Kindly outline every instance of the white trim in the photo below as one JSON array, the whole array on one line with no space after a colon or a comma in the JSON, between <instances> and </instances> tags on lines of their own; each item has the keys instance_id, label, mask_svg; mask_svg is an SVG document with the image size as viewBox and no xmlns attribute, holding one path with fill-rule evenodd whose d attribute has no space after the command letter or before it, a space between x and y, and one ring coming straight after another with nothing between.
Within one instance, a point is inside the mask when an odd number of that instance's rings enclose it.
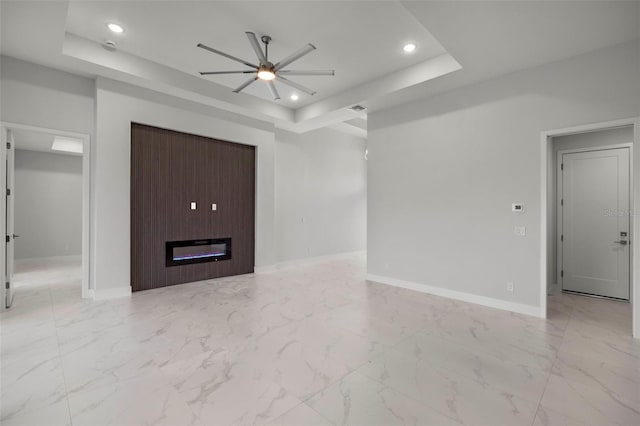
<instances>
[{"instance_id":1,"label":"white trim","mask_svg":"<svg viewBox=\"0 0 640 426\"><path fill-rule=\"evenodd\" d=\"M6 311L6 297L5 282L6 278L5 263L5 257L6 243L3 242L0 246L0 312ZM6 157L7 153L6 146L7 141L6 134L6 130L4 126L0 126L0 142L3 146L0 146L0 162L3 170L6 166ZM0 212L2 212L2 218L0 221L0 235L5 236L6 234L6 220L5 216L6 208L6 196L0 196ZM6 173L4 170L0 175L0 190L5 191L7 186L6 179Z\"/></svg>"},{"instance_id":2,"label":"white trim","mask_svg":"<svg viewBox=\"0 0 640 426\"><path fill-rule=\"evenodd\" d=\"M597 146L593 146L582 148L567 149L565 150L559 150L558 153L566 154L588 152L599 151L615 149L624 148L632 148L634 143L619 143L621 144L616 144ZM610 129L601 129L601 131L605 131ZM630 127L629 125L625 127Z\"/></svg>"},{"instance_id":3,"label":"white trim","mask_svg":"<svg viewBox=\"0 0 640 426\"><path fill-rule=\"evenodd\" d=\"M480 305L537 317L541 316L541 310L536 306L523 304L467 293L429 285L412 282L389 277L380 276L372 274L366 274L366 280L420 292Z\"/></svg>"},{"instance_id":4,"label":"white trim","mask_svg":"<svg viewBox=\"0 0 640 426\"><path fill-rule=\"evenodd\" d=\"M351 252L347 252L336 254L290 260L279 262L272 265L262 266L254 266L254 273L270 273L285 269L300 267L322 262L336 260L340 260L352 256L361 255L365 255L367 251L355 251Z\"/></svg>"},{"instance_id":5,"label":"white trim","mask_svg":"<svg viewBox=\"0 0 640 426\"><path fill-rule=\"evenodd\" d=\"M552 137L588 132L632 125L634 126L634 144L640 141L640 116L623 119L572 127L545 131L541 132L540 141L541 147L540 224L541 235L540 248L540 302L541 316L546 317L547 305L547 210L547 176L549 164L549 157L552 147L550 142ZM633 250L634 244L632 244L631 274L632 278L631 293L631 302L633 306L633 334L634 338L640 338L640 280L634 272L640 264L640 250ZM633 192L633 212L639 211L637 205L640 201L640 182L635 181L640 178L640 173L634 173L632 182ZM631 223L632 233L640 224L640 215L634 213ZM633 154L632 167L640 163L640 149L634 149Z\"/></svg>"},{"instance_id":6,"label":"white trim","mask_svg":"<svg viewBox=\"0 0 640 426\"><path fill-rule=\"evenodd\" d=\"M548 282L547 270L548 266L547 249L547 210L548 184L547 180L548 176L548 170L550 158L552 163L552 149L549 136L544 132L541 133L541 169L540 186L541 186L540 195L540 265L539 314L542 318L547 318L547 312Z\"/></svg>"},{"instance_id":7,"label":"white trim","mask_svg":"<svg viewBox=\"0 0 640 426\"><path fill-rule=\"evenodd\" d=\"M264 266L254 266L254 273L258 274L267 273L271 273L277 271L276 265L268 265Z\"/></svg>"},{"instance_id":8,"label":"white trim","mask_svg":"<svg viewBox=\"0 0 640 426\"><path fill-rule=\"evenodd\" d=\"M52 263L70 261L82 261L82 255L65 255L63 256L54 256L34 258L24 258L15 260L16 265L23 265L28 264L32 262L41 263L45 262L46 263Z\"/></svg>"},{"instance_id":9,"label":"white trim","mask_svg":"<svg viewBox=\"0 0 640 426\"><path fill-rule=\"evenodd\" d=\"M113 299L117 298L130 297L132 293L130 285L126 287L122 287L106 289L89 289L87 294L92 296L94 300L104 300Z\"/></svg>"},{"instance_id":10,"label":"white trim","mask_svg":"<svg viewBox=\"0 0 640 426\"><path fill-rule=\"evenodd\" d=\"M561 235L563 235L563 218L561 214L563 210L562 202L563 192L563 172L562 168L564 152L558 151L556 161L556 207L555 211L556 227L556 231L555 235L556 239L556 279L555 283L561 290L562 286L562 280L561 271L564 263L563 252L563 245L561 241ZM550 149L553 156L553 144L551 140L550 145ZM547 287L549 287L549 283L547 283Z\"/></svg>"},{"instance_id":11,"label":"white trim","mask_svg":"<svg viewBox=\"0 0 640 426\"><path fill-rule=\"evenodd\" d=\"M90 272L92 267L91 260L90 246L91 240L91 185L91 140L89 134L80 133L34 126L24 124L7 122L0 122L0 128L18 129L28 131L53 134L75 138L83 140L82 169L83 180L82 195L82 298L89 298L92 293L90 290L95 286L91 281L91 277ZM6 224L2 223L0 227L4 230Z\"/></svg>"},{"instance_id":12,"label":"white trim","mask_svg":"<svg viewBox=\"0 0 640 426\"><path fill-rule=\"evenodd\" d=\"M552 137L571 135L596 131L606 130L638 124L640 118L634 117L597 123L593 123L589 124L549 130L541 132L543 136Z\"/></svg>"}]
</instances>

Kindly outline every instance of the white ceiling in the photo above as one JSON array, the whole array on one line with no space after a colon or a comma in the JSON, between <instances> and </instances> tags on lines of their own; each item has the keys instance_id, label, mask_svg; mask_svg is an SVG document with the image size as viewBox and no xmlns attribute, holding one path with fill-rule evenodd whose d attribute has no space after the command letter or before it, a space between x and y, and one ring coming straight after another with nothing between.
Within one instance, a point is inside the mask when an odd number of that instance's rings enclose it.
<instances>
[{"instance_id":1,"label":"white ceiling","mask_svg":"<svg viewBox=\"0 0 640 426\"><path fill-rule=\"evenodd\" d=\"M574 56L640 38L640 1L573 1L403 1L402 3L413 16L433 34L462 66L461 70L436 80L420 84L370 101L369 105L372 110L382 109L501 75Z\"/></svg>"},{"instance_id":2,"label":"white ceiling","mask_svg":"<svg viewBox=\"0 0 640 426\"><path fill-rule=\"evenodd\" d=\"M364 135L362 123L350 121L366 114L355 115L346 108L360 102L375 111L485 79L635 39L640 38L640 2L592 1L496 1L399 2L395 1L251 1L134 1L122 2L4 1L0 2L0 53L89 76L102 76L131 83L276 124L289 130L303 131L331 124ZM243 76L199 77L198 70L243 69L241 65L194 47L198 41L248 60L254 61L254 54L244 34L245 30L272 36L271 57L280 58L310 42L319 48L289 68L336 69L336 77L296 77L296 81L318 91L313 98L303 94L297 104L289 100L290 88L281 87L281 101L274 102L260 82L253 84L246 94L234 94L230 91L244 80ZM110 34L105 23L114 20L127 28L121 36ZM419 47L414 55L402 54L401 47L405 41L415 41ZM98 45L107 38L118 42L118 52L107 52Z\"/></svg>"},{"instance_id":3,"label":"white ceiling","mask_svg":"<svg viewBox=\"0 0 640 426\"><path fill-rule=\"evenodd\" d=\"M437 56L446 52L427 30L401 5L395 2L382 2L367 6L360 2L299 1L295 2L174 2L153 3L153 19L149 19L149 5L145 2L73 2L69 7L66 25L67 32L101 43L107 40L116 41L118 49L199 77L198 71L249 70L246 66L195 47L199 42L253 63L258 62L244 31L255 32L257 36L270 35L273 39L269 47L269 55L274 63L311 42L317 49L290 65L287 69L335 69L336 76L296 76L291 79L319 92L312 97L276 82L282 99L277 102L292 107L303 106L360 84ZM234 89L249 78L246 74L202 77ZM272 101L272 97L265 84L258 82L245 89L244 93ZM106 28L107 22L117 22L127 30L121 35L116 35ZM410 55L401 50L406 42L415 42L420 48ZM294 91L301 96L297 102L290 101L289 97Z\"/></svg>"}]
</instances>

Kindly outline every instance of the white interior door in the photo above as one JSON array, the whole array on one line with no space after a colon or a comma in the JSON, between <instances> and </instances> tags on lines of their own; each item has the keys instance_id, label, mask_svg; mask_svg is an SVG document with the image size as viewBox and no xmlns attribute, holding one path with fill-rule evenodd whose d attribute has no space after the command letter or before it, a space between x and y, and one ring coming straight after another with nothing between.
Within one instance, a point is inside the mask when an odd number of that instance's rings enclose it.
<instances>
[{"instance_id":1,"label":"white interior door","mask_svg":"<svg viewBox=\"0 0 640 426\"><path fill-rule=\"evenodd\" d=\"M11 130L7 130L6 141L7 139L6 150L6 201L5 205L6 235L5 239L6 243L5 258L5 305L8 309L11 305L13 300L13 283L14 261L14 243L16 235L14 231L14 157L15 147Z\"/></svg>"},{"instance_id":2,"label":"white interior door","mask_svg":"<svg viewBox=\"0 0 640 426\"><path fill-rule=\"evenodd\" d=\"M620 299L629 300L630 290L630 209L629 196L630 192L629 155L629 148L618 148L594 151L562 154L562 199L561 203L562 225L562 288L565 290Z\"/></svg>"}]
</instances>

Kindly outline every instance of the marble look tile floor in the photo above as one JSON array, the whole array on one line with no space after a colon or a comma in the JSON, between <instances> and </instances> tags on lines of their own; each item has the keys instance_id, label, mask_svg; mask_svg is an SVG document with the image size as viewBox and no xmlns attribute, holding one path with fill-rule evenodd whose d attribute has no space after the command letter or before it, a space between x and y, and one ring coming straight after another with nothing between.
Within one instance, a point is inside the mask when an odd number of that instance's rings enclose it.
<instances>
[{"instance_id":1,"label":"marble look tile floor","mask_svg":"<svg viewBox=\"0 0 640 426\"><path fill-rule=\"evenodd\" d=\"M137 293L130 298L105 301L81 300L79 264L39 265L21 274L13 309L1 315L1 424L6 425L368 425L616 425L640 425L640 342L631 338L631 308L629 304L561 294L549 298L549 319L543 320L364 281L365 261L360 255L293 269L213 280Z\"/></svg>"}]
</instances>

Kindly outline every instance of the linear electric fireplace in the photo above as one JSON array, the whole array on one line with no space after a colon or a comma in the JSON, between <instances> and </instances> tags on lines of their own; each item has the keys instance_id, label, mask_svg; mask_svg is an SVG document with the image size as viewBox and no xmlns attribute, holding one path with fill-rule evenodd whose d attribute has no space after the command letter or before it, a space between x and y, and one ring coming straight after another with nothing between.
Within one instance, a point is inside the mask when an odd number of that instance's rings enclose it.
<instances>
[{"instance_id":1,"label":"linear electric fireplace","mask_svg":"<svg viewBox=\"0 0 640 426\"><path fill-rule=\"evenodd\" d=\"M222 238L220 239L205 239L177 241L170 241L166 242L166 267L189 264L218 261L231 259L231 238Z\"/></svg>"}]
</instances>

